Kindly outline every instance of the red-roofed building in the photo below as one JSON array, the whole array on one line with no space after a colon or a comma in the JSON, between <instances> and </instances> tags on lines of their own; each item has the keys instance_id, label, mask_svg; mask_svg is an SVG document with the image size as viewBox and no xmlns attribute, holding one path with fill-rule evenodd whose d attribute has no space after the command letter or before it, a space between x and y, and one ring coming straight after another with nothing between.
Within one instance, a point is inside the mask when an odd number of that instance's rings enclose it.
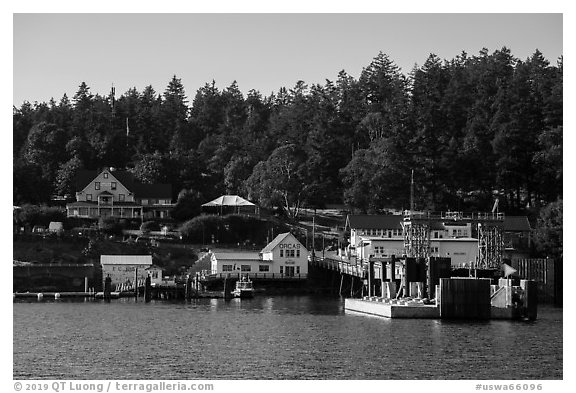
<instances>
[{"instance_id":1,"label":"red-roofed building","mask_svg":"<svg viewBox=\"0 0 576 393\"><path fill-rule=\"evenodd\" d=\"M66 204L67 216L72 217L97 218L104 217L133 218L149 219L156 218L167 218L173 206L171 184L143 184L137 181L130 172L123 170L114 170L109 167L100 172L85 170L79 172L76 178L76 202Z\"/></svg>"}]
</instances>

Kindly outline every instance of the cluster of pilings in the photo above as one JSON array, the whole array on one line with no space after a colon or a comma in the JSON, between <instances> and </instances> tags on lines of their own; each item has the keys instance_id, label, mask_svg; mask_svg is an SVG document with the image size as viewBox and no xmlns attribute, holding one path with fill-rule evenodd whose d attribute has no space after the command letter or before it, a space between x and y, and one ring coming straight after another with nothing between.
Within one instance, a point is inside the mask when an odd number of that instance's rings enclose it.
<instances>
[{"instance_id":1,"label":"cluster of pilings","mask_svg":"<svg viewBox=\"0 0 576 393\"><path fill-rule=\"evenodd\" d=\"M397 259L393 257L388 261L382 261L378 270L378 274L376 274L374 261L369 262L367 279L364 282L368 296L377 296L389 298L408 297L434 299L436 296L435 289L439 282L440 278L447 278L451 277L451 262L450 258L435 257L421 258L411 258Z\"/></svg>"}]
</instances>

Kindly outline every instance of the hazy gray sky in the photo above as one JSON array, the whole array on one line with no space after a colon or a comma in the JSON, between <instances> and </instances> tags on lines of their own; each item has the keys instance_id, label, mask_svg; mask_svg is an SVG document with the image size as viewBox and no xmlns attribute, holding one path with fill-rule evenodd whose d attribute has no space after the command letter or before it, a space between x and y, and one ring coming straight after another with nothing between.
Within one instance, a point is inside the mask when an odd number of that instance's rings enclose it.
<instances>
[{"instance_id":1,"label":"hazy gray sky","mask_svg":"<svg viewBox=\"0 0 576 393\"><path fill-rule=\"evenodd\" d=\"M474 56L485 46L491 52L504 46L510 48L514 56L524 60L538 48L553 65L562 53L562 14L13 14L13 103L18 107L25 101L48 101L52 96L58 101L65 93L71 98L84 80L94 93L107 94L114 83L117 96L134 86L139 91L151 84L158 93L162 93L173 75L181 78L190 102L199 88L214 79L221 90L236 80L241 91L258 90L266 96L282 87L293 87L299 79L310 85L336 79L338 72L343 69L356 78L380 51L386 53L407 74L416 63L422 65L431 52L444 59L452 59L463 50Z\"/></svg>"}]
</instances>

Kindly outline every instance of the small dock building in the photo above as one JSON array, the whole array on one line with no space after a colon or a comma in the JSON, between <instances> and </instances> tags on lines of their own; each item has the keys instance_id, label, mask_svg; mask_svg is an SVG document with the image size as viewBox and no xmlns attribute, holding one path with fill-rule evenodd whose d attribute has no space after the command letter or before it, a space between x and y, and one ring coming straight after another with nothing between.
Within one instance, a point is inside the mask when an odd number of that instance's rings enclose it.
<instances>
[{"instance_id":1,"label":"small dock building","mask_svg":"<svg viewBox=\"0 0 576 393\"><path fill-rule=\"evenodd\" d=\"M153 284L161 285L162 281L162 270L160 267L153 265L152 259L152 255L101 255L102 276L103 280L107 277L111 277L111 283L112 287L123 284L133 284L136 277L138 281L144 282L149 275Z\"/></svg>"}]
</instances>

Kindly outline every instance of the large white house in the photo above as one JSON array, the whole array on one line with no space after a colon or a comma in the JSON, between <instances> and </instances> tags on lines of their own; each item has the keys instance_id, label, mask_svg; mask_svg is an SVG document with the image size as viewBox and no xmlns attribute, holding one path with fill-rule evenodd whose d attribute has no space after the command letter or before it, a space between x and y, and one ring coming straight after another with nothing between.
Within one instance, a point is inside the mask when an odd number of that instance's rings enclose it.
<instances>
[{"instance_id":1,"label":"large white house","mask_svg":"<svg viewBox=\"0 0 576 393\"><path fill-rule=\"evenodd\" d=\"M259 252L235 252L215 251L211 252L211 274L236 274L247 275L251 277L272 278L284 278L288 277L301 278L306 278L308 273L308 251L296 237L288 232L279 235L263 249Z\"/></svg>"},{"instance_id":2,"label":"large white house","mask_svg":"<svg viewBox=\"0 0 576 393\"><path fill-rule=\"evenodd\" d=\"M134 218L167 218L172 207L171 184L142 184L129 172L125 170L115 170L111 168L105 168L101 171L81 170L76 177L76 201L66 205L68 217L98 218L103 217Z\"/></svg>"}]
</instances>

